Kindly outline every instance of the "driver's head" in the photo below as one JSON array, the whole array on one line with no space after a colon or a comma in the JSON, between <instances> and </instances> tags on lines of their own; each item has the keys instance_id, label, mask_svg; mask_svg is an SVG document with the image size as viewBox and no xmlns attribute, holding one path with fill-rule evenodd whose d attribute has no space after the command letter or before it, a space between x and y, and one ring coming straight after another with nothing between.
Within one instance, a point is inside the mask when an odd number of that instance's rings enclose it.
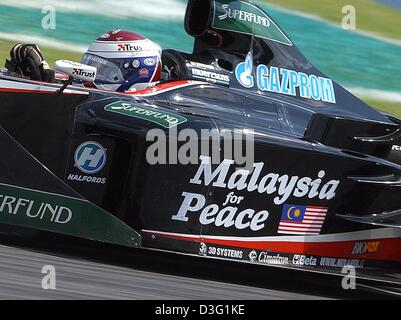
<instances>
[{"instance_id":1,"label":"driver's head","mask_svg":"<svg viewBox=\"0 0 401 320\"><path fill-rule=\"evenodd\" d=\"M161 64L161 47L157 44L136 33L117 29L108 32L102 35L92 44L84 55L81 62L87 65L93 66L97 68L97 74L95 84L98 88L111 91L132 91L145 89L159 81L162 67Z\"/></svg>"}]
</instances>

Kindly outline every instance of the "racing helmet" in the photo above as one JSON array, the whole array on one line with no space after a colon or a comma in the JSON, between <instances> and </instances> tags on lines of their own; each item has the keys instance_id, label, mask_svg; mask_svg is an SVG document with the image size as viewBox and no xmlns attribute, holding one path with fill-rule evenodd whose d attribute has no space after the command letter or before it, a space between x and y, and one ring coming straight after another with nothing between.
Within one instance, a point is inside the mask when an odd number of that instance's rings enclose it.
<instances>
[{"instance_id":1,"label":"racing helmet","mask_svg":"<svg viewBox=\"0 0 401 320\"><path fill-rule=\"evenodd\" d=\"M122 92L129 91L143 90L159 82L162 68L161 59L161 47L157 44L139 34L133 32L117 29L108 32L102 35L90 46L88 50L83 56L81 63L92 66L97 68L97 75L94 84L99 89Z\"/></svg>"}]
</instances>

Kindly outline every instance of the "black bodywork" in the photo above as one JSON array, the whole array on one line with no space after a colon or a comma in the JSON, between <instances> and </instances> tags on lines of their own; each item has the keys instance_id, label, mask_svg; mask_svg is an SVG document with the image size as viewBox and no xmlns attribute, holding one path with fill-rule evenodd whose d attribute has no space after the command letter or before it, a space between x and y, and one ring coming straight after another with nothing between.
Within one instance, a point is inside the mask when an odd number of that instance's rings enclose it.
<instances>
[{"instance_id":1,"label":"black bodywork","mask_svg":"<svg viewBox=\"0 0 401 320\"><path fill-rule=\"evenodd\" d=\"M401 144L400 120L375 110L334 82L336 101L332 103L260 90L241 86L235 74L236 66L244 62L249 51L253 52L254 66L264 64L326 78L301 54L294 44L290 46L249 35L215 29L210 25L215 1L190 0L186 18L186 30L196 38L193 54L169 50L164 51L163 62L172 72L169 82L160 85L160 91L128 94L121 94L77 87L69 87L73 92L56 93L60 85L40 83L17 77L5 71L0 74L0 138L3 154L0 175L1 184L12 185L86 200L107 212L131 229L134 241L118 240L121 244L263 263L296 265L297 258L319 259L315 263L297 264L302 267L337 267L351 262L359 268L386 264L397 267L401 257L401 188L401 159L395 146ZM271 193L250 189L228 188L228 180L238 168L229 165L224 187L208 183L192 183L201 164L149 164L146 159L147 148L153 143L145 139L149 130L156 128L165 132L168 146L172 148L169 138L172 131L147 120L107 111L105 107L116 102L134 104L183 117L187 120L177 126L178 130L191 129L200 134L202 129L214 129L218 131L253 130L255 143L255 163L264 163L258 178L259 186L264 175L274 173L279 179ZM187 221L174 219L188 193L203 195L206 205L215 204L220 212L230 191L244 200L236 205L236 216L241 211L251 209L256 212L269 211L263 229L254 230L213 222L200 224L199 213L188 212ZM329 208L319 237L310 242L307 236L291 239L278 232L284 206L288 204ZM75 153L78 147L88 141L99 143L107 152L107 162L103 169L92 176L102 183L82 181L83 174L76 165ZM217 84L206 77L202 83L192 72L194 66L202 69L205 65L216 74L229 76L229 82ZM287 194L280 190L282 180L299 182L304 177L309 192L295 194L296 186ZM376 250L354 253L359 242L380 242ZM110 242L118 231L111 232L110 237L86 236L84 227L80 236ZM32 227L63 233L62 230L38 224ZM269 260L260 257L264 251L278 258ZM326 257L338 260L327 266L322 260ZM333 196L325 196L330 188L336 189ZM293 243L292 250L281 242ZM254 251L259 258L251 258ZM98 224L104 229L103 220ZM75 231L64 233L76 235Z\"/></svg>"}]
</instances>

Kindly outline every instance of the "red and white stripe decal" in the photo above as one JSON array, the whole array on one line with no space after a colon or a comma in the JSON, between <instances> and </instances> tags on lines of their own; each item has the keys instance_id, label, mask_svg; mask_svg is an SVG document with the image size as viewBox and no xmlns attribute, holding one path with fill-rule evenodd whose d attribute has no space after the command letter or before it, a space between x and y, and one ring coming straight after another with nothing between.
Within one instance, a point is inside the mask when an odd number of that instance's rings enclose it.
<instances>
[{"instance_id":1,"label":"red and white stripe decal","mask_svg":"<svg viewBox=\"0 0 401 320\"><path fill-rule=\"evenodd\" d=\"M395 228L384 228L372 230L337 234L314 236L289 236L267 237L231 237L183 234L146 230L142 230L143 234L154 235L161 237L196 242L200 242L231 247L251 249L283 253L313 255L340 258L365 259L378 260L401 261L401 229ZM380 250L375 253L356 255L351 255L356 241L380 241Z\"/></svg>"},{"instance_id":2,"label":"red and white stripe decal","mask_svg":"<svg viewBox=\"0 0 401 320\"><path fill-rule=\"evenodd\" d=\"M208 84L208 83L197 81L193 81L185 80L183 81L177 81L168 83L160 84L158 85L144 90L128 92L124 92L123 94L131 95L135 96L139 95L140 96L152 96L170 91L190 86L202 84Z\"/></svg>"},{"instance_id":3,"label":"red and white stripe decal","mask_svg":"<svg viewBox=\"0 0 401 320\"><path fill-rule=\"evenodd\" d=\"M127 92L113 92L105 90L81 88L75 87L75 88L83 90L75 90L73 85L69 86L62 94L68 94L89 95L90 91L104 92L108 93L128 95L137 96L152 96L174 90L190 86L202 84L208 84L203 82L197 81L176 81L169 83L161 84L144 90ZM38 82L33 83L5 80L0 80L0 92L23 93L37 93L48 94L56 92L63 85L57 84L52 84L36 81Z\"/></svg>"},{"instance_id":4,"label":"red and white stripe decal","mask_svg":"<svg viewBox=\"0 0 401 320\"><path fill-rule=\"evenodd\" d=\"M61 86L54 84L50 85L43 82L31 83L22 82L5 80L0 80L0 92L21 93L35 93L48 94L52 94L59 90ZM70 95L89 95L89 93L85 91L72 90L68 88L64 90L63 94Z\"/></svg>"}]
</instances>

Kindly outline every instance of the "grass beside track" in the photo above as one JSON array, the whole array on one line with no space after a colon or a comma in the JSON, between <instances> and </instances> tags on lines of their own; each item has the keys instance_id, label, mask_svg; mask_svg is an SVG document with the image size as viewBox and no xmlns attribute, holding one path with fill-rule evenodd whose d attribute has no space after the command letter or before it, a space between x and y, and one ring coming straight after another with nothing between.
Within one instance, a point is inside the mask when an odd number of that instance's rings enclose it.
<instances>
[{"instance_id":1,"label":"grass beside track","mask_svg":"<svg viewBox=\"0 0 401 320\"><path fill-rule=\"evenodd\" d=\"M363 100L371 106L389 113L401 119L401 102L385 102L376 100L368 99L363 99L362 97L362 101Z\"/></svg>"},{"instance_id":2,"label":"grass beside track","mask_svg":"<svg viewBox=\"0 0 401 320\"><path fill-rule=\"evenodd\" d=\"M68 52L54 49L50 48L40 47L48 63L53 67L55 60L65 59L75 61L80 61L81 57L81 53ZM378 100L367 100L362 97L360 98L372 106L385 111L393 114L401 119L401 103L396 103L386 102ZM5 59L9 57L9 52L14 44L13 42L2 40L0 40L0 67L4 66Z\"/></svg>"},{"instance_id":3,"label":"grass beside track","mask_svg":"<svg viewBox=\"0 0 401 320\"><path fill-rule=\"evenodd\" d=\"M266 2L288 9L314 15L331 22L340 25L344 17L342 12L342 8L347 5L351 5L355 7L356 11L356 26L357 30L366 31L380 36L398 40L401 39L401 10L396 10L382 4L369 0L262 0Z\"/></svg>"},{"instance_id":4,"label":"grass beside track","mask_svg":"<svg viewBox=\"0 0 401 320\"><path fill-rule=\"evenodd\" d=\"M39 46L44 55L46 60L49 64L49 65L53 66L55 61L63 59L68 60L76 61L80 62L82 54L78 53L65 51ZM16 43L6 40L0 40L0 67L4 67L5 59L10 57L10 50Z\"/></svg>"}]
</instances>

